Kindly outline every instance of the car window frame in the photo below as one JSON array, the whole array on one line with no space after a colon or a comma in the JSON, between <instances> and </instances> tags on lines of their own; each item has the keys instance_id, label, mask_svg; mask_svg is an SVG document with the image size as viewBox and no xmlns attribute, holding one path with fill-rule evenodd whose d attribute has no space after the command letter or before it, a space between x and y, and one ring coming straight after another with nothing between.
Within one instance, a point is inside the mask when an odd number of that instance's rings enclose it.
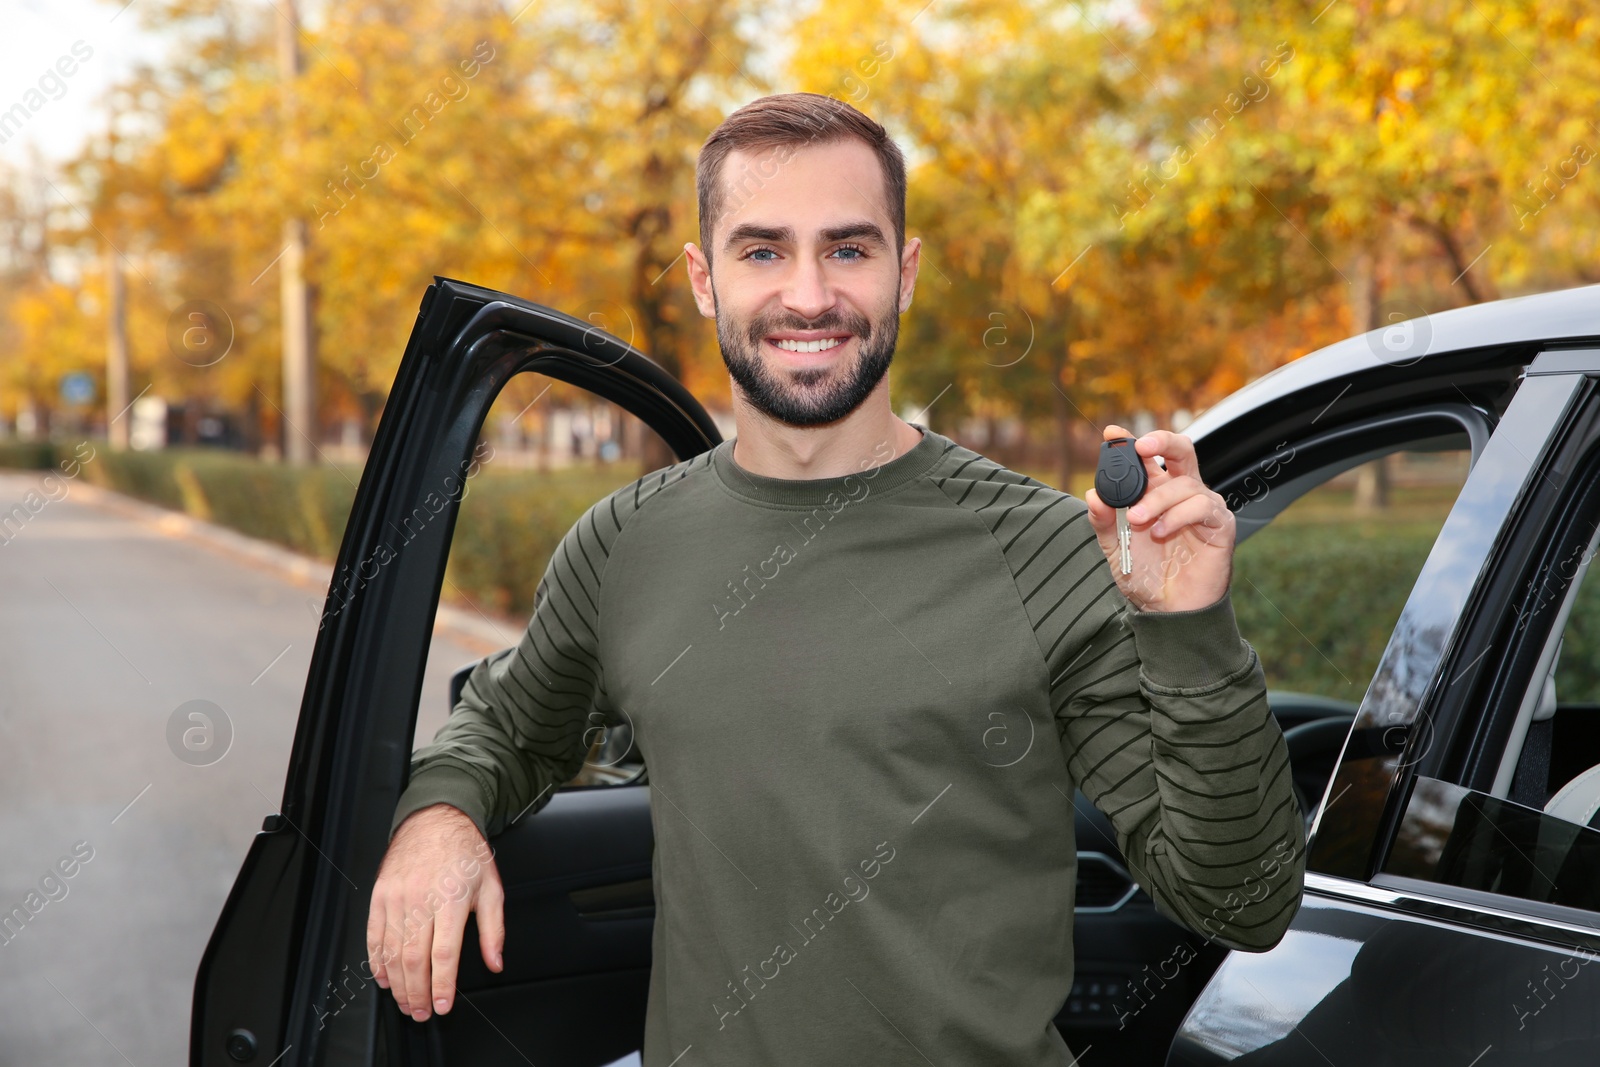
<instances>
[{"instance_id":1,"label":"car window frame","mask_svg":"<svg viewBox=\"0 0 1600 1067\"><path fill-rule=\"evenodd\" d=\"M1498 532L1496 552L1484 576L1480 604L1468 616L1450 654L1444 658L1440 678L1453 676L1422 713L1439 717L1431 751L1412 761L1405 781L1397 789L1398 808L1369 885L1396 894L1390 902L1408 910L1453 911L1457 921L1497 930L1515 928L1523 936L1569 945L1576 935L1591 947L1600 947L1600 909L1560 904L1387 872L1395 840L1420 779L1516 805L1497 790L1534 679L1549 668L1553 642L1558 639L1586 568L1561 577L1559 597L1546 600L1551 573L1576 550L1591 550L1600 538L1600 381L1600 350L1581 361L1573 350L1561 350L1550 363L1561 369L1539 375L1537 360L1529 376L1564 379L1571 399L1552 426L1538 472Z\"/></svg>"},{"instance_id":2,"label":"car window frame","mask_svg":"<svg viewBox=\"0 0 1600 1067\"><path fill-rule=\"evenodd\" d=\"M1524 618L1529 579L1569 550L1572 531L1566 526L1579 508L1600 508L1600 489L1583 484L1581 475L1600 471L1600 382L1585 374L1535 375L1530 370L1530 382L1560 381L1571 393L1563 411L1554 418L1535 471L1497 532L1495 549L1476 592L1478 602L1445 659L1450 684L1440 686L1431 703L1438 740L1427 755L1414 761L1418 773L1492 794L1505 745L1532 670L1546 648L1546 636L1560 612L1535 612L1536 626L1512 626L1511 620ZM1574 485L1594 501L1577 498L1567 487ZM1555 529L1556 539L1545 536Z\"/></svg>"},{"instance_id":3,"label":"car window frame","mask_svg":"<svg viewBox=\"0 0 1600 1067\"><path fill-rule=\"evenodd\" d=\"M1451 450L1446 445L1464 437L1470 457L1469 468L1477 463L1493 431L1493 422L1481 408L1463 402L1430 403L1336 425L1291 443L1287 437L1268 457L1254 462L1212 485L1235 514L1239 543L1265 528L1298 499L1344 472L1375 459L1400 452Z\"/></svg>"},{"instance_id":4,"label":"car window frame","mask_svg":"<svg viewBox=\"0 0 1600 1067\"><path fill-rule=\"evenodd\" d=\"M1316 418L1297 436L1290 435L1272 447L1267 456L1240 464L1208 481L1235 514L1240 542L1271 525L1293 502L1342 473L1378 457L1413 450L1430 451L1464 445L1469 454L1468 478L1491 440L1497 421L1491 411L1462 395L1456 400L1422 397L1344 420L1330 420L1315 431ZM1330 776L1329 787L1315 797L1307 818L1313 822L1326 804L1333 780ZM1359 705L1353 705L1352 723L1359 714ZM1371 679L1362 679L1363 697Z\"/></svg>"}]
</instances>

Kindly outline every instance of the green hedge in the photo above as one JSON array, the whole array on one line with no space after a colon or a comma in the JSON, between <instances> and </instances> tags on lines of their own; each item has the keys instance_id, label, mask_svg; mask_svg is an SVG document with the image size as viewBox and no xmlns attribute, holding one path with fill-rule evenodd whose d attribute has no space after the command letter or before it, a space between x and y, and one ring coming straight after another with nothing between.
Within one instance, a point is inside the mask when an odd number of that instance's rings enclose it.
<instances>
[{"instance_id":1,"label":"green hedge","mask_svg":"<svg viewBox=\"0 0 1600 1067\"><path fill-rule=\"evenodd\" d=\"M336 553L360 473L359 468L322 466L302 470L262 462L240 454L200 449L181 449L158 452L113 452L102 442L93 442L93 458L82 463L79 475L84 481L201 518L326 560ZM73 458L73 447L57 444L9 444L0 446L0 465L42 470Z\"/></svg>"},{"instance_id":2,"label":"green hedge","mask_svg":"<svg viewBox=\"0 0 1600 1067\"><path fill-rule=\"evenodd\" d=\"M172 449L159 452L112 452L99 441L92 459L82 464L79 476L87 482L201 518L324 560L336 555L361 474L360 467L322 465L304 468L265 463L237 453L198 449ZM464 597L486 609L521 618L532 612L535 590L557 542L592 502L638 477L637 464L616 464L601 468L576 468L550 473L485 469L469 481L453 543L443 600L460 602ZM44 470L74 456L72 447L42 443L0 443L0 467Z\"/></svg>"},{"instance_id":3,"label":"green hedge","mask_svg":"<svg viewBox=\"0 0 1600 1067\"><path fill-rule=\"evenodd\" d=\"M550 473L485 470L469 482L451 548L447 579L486 608L517 618L526 618L533 610L536 589L551 555L562 537L593 503L639 476L638 464L629 462L599 467L577 467Z\"/></svg>"},{"instance_id":4,"label":"green hedge","mask_svg":"<svg viewBox=\"0 0 1600 1067\"><path fill-rule=\"evenodd\" d=\"M1425 520L1401 508L1389 519L1342 519L1331 513L1303 522L1280 521L1238 547L1232 593L1242 634L1258 649L1271 686L1359 701L1439 527L1447 505ZM360 474L358 468L322 466L301 469L266 463L239 454L196 449L114 453L98 443L95 459L83 465L81 477L93 483L209 520L326 560L336 552ZM532 610L536 586L559 539L593 502L639 475L634 463L547 473L486 468L469 482L452 548L443 599L457 602L464 596L489 611L524 619ZM72 455L71 447L42 444L0 444L0 466L44 469ZM1600 604L1579 611L1577 621L1595 615L1593 630L1600 633ZM1569 646L1562 674L1583 655Z\"/></svg>"},{"instance_id":5,"label":"green hedge","mask_svg":"<svg viewBox=\"0 0 1600 1067\"><path fill-rule=\"evenodd\" d=\"M57 462L57 452L64 458L71 456L71 449L67 449L49 442L12 442L0 442L0 469L43 470L52 466Z\"/></svg>"},{"instance_id":6,"label":"green hedge","mask_svg":"<svg viewBox=\"0 0 1600 1067\"><path fill-rule=\"evenodd\" d=\"M1443 521L1394 523L1363 520L1273 524L1237 547L1232 590L1240 632L1258 651L1270 686L1359 702Z\"/></svg>"}]
</instances>

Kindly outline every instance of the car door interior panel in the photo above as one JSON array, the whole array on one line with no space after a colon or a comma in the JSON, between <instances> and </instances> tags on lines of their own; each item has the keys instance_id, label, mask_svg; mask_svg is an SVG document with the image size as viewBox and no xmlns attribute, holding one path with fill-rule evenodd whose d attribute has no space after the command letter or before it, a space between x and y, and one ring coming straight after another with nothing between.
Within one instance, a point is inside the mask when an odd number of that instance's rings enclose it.
<instances>
[{"instance_id":1,"label":"car door interior panel","mask_svg":"<svg viewBox=\"0 0 1600 1067\"><path fill-rule=\"evenodd\" d=\"M651 958L650 937L654 914L651 874L652 835L647 785L563 789L536 815L520 819L490 841L506 895L505 969L499 974L489 971L476 950L478 932L475 919L469 920L458 980L462 1006L436 1020L447 1063L489 1064L522 1062L594 1067L613 1062L641 1046Z\"/></svg>"}]
</instances>

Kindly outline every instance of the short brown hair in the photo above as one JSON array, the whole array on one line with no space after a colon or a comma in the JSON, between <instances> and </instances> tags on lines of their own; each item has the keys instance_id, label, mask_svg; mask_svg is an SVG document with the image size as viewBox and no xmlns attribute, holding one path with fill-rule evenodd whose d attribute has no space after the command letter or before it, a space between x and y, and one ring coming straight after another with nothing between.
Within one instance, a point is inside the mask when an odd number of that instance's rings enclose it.
<instances>
[{"instance_id":1,"label":"short brown hair","mask_svg":"<svg viewBox=\"0 0 1600 1067\"><path fill-rule=\"evenodd\" d=\"M709 264L713 256L712 241L715 221L726 213L721 175L724 160L733 150L754 151L834 143L854 136L864 142L875 152L884 170L886 198L895 235L897 257L903 252L907 179L903 153L882 126L843 100L815 93L801 92L763 96L737 109L724 120L701 147L697 167L697 189L701 248Z\"/></svg>"}]
</instances>

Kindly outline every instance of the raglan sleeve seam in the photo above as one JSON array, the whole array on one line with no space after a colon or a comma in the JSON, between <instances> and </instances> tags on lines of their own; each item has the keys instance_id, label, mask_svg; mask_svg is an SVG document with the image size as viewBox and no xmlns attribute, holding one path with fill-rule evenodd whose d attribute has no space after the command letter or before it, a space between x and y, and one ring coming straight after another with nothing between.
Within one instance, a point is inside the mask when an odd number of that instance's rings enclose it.
<instances>
[{"instance_id":1,"label":"raglan sleeve seam","mask_svg":"<svg viewBox=\"0 0 1600 1067\"><path fill-rule=\"evenodd\" d=\"M1040 671L1046 685L1046 699L1048 704L1051 670L1047 653L1041 642L1039 632L1034 627L1026 606L1017 576L998 536L980 516L951 499L929 472L922 476L932 484L940 499L950 508L967 519L982 531L981 536L985 542L992 546L1007 577L1007 585L1011 592L1017 611L1032 635L1032 644L1039 657Z\"/></svg>"}]
</instances>

